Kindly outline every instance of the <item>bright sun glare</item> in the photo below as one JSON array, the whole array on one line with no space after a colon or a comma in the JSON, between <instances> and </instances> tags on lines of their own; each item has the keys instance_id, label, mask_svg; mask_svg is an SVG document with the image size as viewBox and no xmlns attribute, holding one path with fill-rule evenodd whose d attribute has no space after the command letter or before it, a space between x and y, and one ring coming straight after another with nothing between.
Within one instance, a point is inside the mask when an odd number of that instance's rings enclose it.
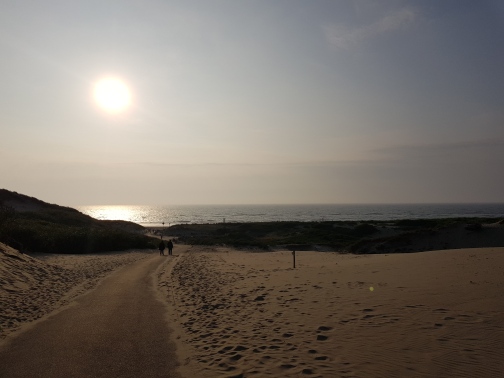
<instances>
[{"instance_id":1,"label":"bright sun glare","mask_svg":"<svg viewBox=\"0 0 504 378\"><path fill-rule=\"evenodd\" d=\"M98 105L106 111L113 113L119 113L127 109L131 102L131 93L127 85L121 80L116 78L108 77L96 82L93 89L93 96Z\"/></svg>"}]
</instances>

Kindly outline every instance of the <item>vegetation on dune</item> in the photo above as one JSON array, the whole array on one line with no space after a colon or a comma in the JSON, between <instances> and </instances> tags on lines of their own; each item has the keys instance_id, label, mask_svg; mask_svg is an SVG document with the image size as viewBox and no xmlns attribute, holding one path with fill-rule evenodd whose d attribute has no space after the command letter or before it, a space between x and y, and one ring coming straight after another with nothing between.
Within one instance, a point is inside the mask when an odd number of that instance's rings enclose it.
<instances>
[{"instance_id":1,"label":"vegetation on dune","mask_svg":"<svg viewBox=\"0 0 504 378\"><path fill-rule=\"evenodd\" d=\"M142 234L145 228L134 223L121 221L100 221L81 213L74 209L45 203L36 199L0 189L0 241L17 249L24 251L54 253L88 253L108 251L117 251L135 248L141 249L155 248L156 241ZM19 211L15 210L15 205L31 211Z\"/></svg>"},{"instance_id":2,"label":"vegetation on dune","mask_svg":"<svg viewBox=\"0 0 504 378\"><path fill-rule=\"evenodd\" d=\"M281 247L297 250L322 248L359 254L371 253L411 252L418 251L418 247L412 247L413 241L422 241L425 249L433 245L429 239L433 239L443 230L453 227L461 227L468 233L476 233L485 232L482 223L503 223L497 218L445 218L443 219L410 219L390 221L360 221L282 222L200 224L175 225L164 230L165 235L177 237L181 242L197 245L227 245L242 248L258 248L266 250L272 247ZM0 189L0 241L22 251L61 253L85 253L123 250L133 248L156 248L157 241L148 237L143 234L144 228L134 223L121 221L99 221L70 208L49 204L34 198ZM444 243L442 248L448 247Z\"/></svg>"},{"instance_id":3,"label":"vegetation on dune","mask_svg":"<svg viewBox=\"0 0 504 378\"><path fill-rule=\"evenodd\" d=\"M301 249L303 245L326 245L335 248L343 248L365 237L369 237L378 231L376 227L369 223L360 224L348 222L261 222L259 223L238 223L207 225L178 225L170 227L168 233L179 237L180 240L190 244L209 245L227 244L237 247L255 247L266 249L270 246L283 245L298 245Z\"/></svg>"},{"instance_id":4,"label":"vegetation on dune","mask_svg":"<svg viewBox=\"0 0 504 378\"><path fill-rule=\"evenodd\" d=\"M322 248L359 254L364 253L387 253L401 250L405 252L411 251L407 244L416 238L427 237L435 235L441 230L454 226L464 225L466 230L472 232L481 230L481 224L496 222L495 218L445 218L443 219L411 219L391 221L367 221L363 222L347 221L299 222L276 222L201 224L175 225L165 230L166 235L177 236L181 242L197 245L227 245L235 247L253 247L266 250L272 247L283 247L297 250Z\"/></svg>"},{"instance_id":5,"label":"vegetation on dune","mask_svg":"<svg viewBox=\"0 0 504 378\"><path fill-rule=\"evenodd\" d=\"M154 243L148 238L141 234L137 234L110 227L98 225L80 226L70 226L65 224L29 219L25 216L3 225L0 231L4 242L16 248L21 247L25 251L56 253L85 253L126 250L132 248L154 248Z\"/></svg>"}]
</instances>

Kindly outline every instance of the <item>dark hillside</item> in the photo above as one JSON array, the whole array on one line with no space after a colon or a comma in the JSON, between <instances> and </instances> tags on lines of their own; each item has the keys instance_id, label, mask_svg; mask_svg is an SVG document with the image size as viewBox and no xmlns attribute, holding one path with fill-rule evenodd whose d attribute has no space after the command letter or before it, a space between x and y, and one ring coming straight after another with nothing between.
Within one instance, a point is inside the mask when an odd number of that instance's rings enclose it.
<instances>
[{"instance_id":1,"label":"dark hillside","mask_svg":"<svg viewBox=\"0 0 504 378\"><path fill-rule=\"evenodd\" d=\"M0 241L20 250L38 252L63 253L86 253L123 250L133 248L151 248L155 245L153 240L143 235L144 228L138 224L122 221L100 221L81 213L75 209L47 203L35 198L0 188Z\"/></svg>"}]
</instances>

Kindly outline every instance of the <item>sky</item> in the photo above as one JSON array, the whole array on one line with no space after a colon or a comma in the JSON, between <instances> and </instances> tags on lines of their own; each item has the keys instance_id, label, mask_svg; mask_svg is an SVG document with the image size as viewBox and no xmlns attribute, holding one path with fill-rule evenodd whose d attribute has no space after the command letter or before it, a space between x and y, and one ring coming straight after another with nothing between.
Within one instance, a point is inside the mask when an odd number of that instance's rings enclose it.
<instances>
[{"instance_id":1,"label":"sky","mask_svg":"<svg viewBox=\"0 0 504 378\"><path fill-rule=\"evenodd\" d=\"M380 0L303 1L299 0L162 0L0 1L0 187L62 205L297 204L328 203L435 203L504 202L504 2L497 0ZM131 92L131 105L122 112L111 113L98 106L93 97L93 86L103 77L121 78Z\"/></svg>"}]
</instances>

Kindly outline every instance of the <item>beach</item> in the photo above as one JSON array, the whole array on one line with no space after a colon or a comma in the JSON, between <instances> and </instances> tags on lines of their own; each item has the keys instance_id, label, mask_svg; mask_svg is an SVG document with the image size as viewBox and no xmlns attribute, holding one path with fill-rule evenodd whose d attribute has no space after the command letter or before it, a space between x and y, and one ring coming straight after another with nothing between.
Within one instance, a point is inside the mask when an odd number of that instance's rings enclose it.
<instances>
[{"instance_id":1,"label":"beach","mask_svg":"<svg viewBox=\"0 0 504 378\"><path fill-rule=\"evenodd\" d=\"M504 374L503 304L501 296L504 285L504 248L462 249L403 254L357 255L310 251L296 252L296 269L291 251L264 252L235 250L231 248L193 246L177 244L172 257L161 257L155 276L158 297L166 306L166 319L175 343L182 377L405 377L494 377ZM50 314L70 306L75 298L95 288L105 276L127 264L151 255L157 251L80 255L24 255L3 245L0 299L3 305L1 314L3 342L44 320Z\"/></svg>"},{"instance_id":2,"label":"beach","mask_svg":"<svg viewBox=\"0 0 504 378\"><path fill-rule=\"evenodd\" d=\"M500 377L504 372L503 304L501 296L504 285L504 248L452 250L407 254L364 255L359 256L320 252L298 252L295 270L291 252L242 252L224 248L188 247L168 274L161 276L159 283L171 308L170 321L175 327L183 376L212 377L296 377L300 376L321 377Z\"/></svg>"}]
</instances>

